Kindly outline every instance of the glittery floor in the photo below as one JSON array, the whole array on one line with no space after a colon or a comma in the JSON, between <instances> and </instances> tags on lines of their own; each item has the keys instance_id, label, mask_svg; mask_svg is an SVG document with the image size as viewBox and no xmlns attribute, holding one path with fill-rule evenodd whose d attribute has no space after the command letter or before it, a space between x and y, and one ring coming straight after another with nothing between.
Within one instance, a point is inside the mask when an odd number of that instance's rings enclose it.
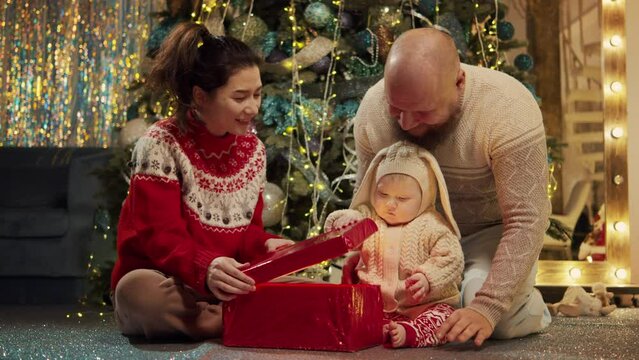
<instances>
[{"instance_id":1,"label":"glittery floor","mask_svg":"<svg viewBox=\"0 0 639 360\"><path fill-rule=\"evenodd\" d=\"M78 309L68 306L6 306L0 306L0 359L302 359L489 359L639 359L639 308L626 308L617 310L607 317L579 318L556 317L551 325L545 332L520 339L503 341L489 341L479 349L467 344L450 344L436 349L413 349L391 350L377 347L354 353L347 353L262 349L230 348L222 346L218 340L203 342L150 343L125 337L119 334L113 323L112 314L82 310L82 316L78 317Z\"/></svg>"}]
</instances>

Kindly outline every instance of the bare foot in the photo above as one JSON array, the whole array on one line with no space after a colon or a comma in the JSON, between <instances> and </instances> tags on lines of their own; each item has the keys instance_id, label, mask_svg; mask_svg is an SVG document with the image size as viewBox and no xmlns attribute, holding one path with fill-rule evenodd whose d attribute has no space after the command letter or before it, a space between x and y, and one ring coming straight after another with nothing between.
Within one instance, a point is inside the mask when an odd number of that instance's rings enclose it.
<instances>
[{"instance_id":1,"label":"bare foot","mask_svg":"<svg viewBox=\"0 0 639 360\"><path fill-rule=\"evenodd\" d=\"M392 347L396 348L403 347L406 341L406 332L405 328L401 325L391 320L388 326L388 332L390 336Z\"/></svg>"}]
</instances>

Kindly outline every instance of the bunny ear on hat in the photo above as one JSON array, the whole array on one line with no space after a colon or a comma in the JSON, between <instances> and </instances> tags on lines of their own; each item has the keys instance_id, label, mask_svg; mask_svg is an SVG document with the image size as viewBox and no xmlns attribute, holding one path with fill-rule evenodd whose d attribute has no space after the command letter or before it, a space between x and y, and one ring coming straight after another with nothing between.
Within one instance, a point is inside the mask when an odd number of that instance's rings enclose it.
<instances>
[{"instance_id":1,"label":"bunny ear on hat","mask_svg":"<svg viewBox=\"0 0 639 360\"><path fill-rule=\"evenodd\" d=\"M460 231L456 222L453 216L451 207L447 188L443 174L436 159L434 157L430 152L420 147L418 155L422 158L428 163L435 174L437 180L439 192L439 198L446 217L458 238L462 238L461 237Z\"/></svg>"},{"instance_id":2,"label":"bunny ear on hat","mask_svg":"<svg viewBox=\"0 0 639 360\"><path fill-rule=\"evenodd\" d=\"M370 163L368 168L361 182L359 187L356 191L351 202L350 209L354 209L363 204L369 203L370 199L370 195L371 187L375 181L376 173L380 163L385 157L388 152L388 146L378 152Z\"/></svg>"}]
</instances>

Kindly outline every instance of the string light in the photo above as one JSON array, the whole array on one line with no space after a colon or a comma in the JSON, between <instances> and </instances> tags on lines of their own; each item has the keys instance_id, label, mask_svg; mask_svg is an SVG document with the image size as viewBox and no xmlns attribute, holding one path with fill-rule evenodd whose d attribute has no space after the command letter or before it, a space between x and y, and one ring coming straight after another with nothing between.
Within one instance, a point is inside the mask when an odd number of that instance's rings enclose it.
<instances>
[{"instance_id":1,"label":"string light","mask_svg":"<svg viewBox=\"0 0 639 360\"><path fill-rule=\"evenodd\" d=\"M618 35L614 35L610 37L609 41L610 45L614 47L618 47L622 45L622 38Z\"/></svg>"},{"instance_id":2,"label":"string light","mask_svg":"<svg viewBox=\"0 0 639 360\"><path fill-rule=\"evenodd\" d=\"M582 274L581 269L577 268L578 267L574 267L569 270L569 275L572 279L576 279L575 280L580 278Z\"/></svg>"},{"instance_id":3,"label":"string light","mask_svg":"<svg viewBox=\"0 0 639 360\"><path fill-rule=\"evenodd\" d=\"M616 139L621 138L624 134L624 129L621 127L614 127L611 131L611 136Z\"/></svg>"},{"instance_id":4,"label":"string light","mask_svg":"<svg viewBox=\"0 0 639 360\"><path fill-rule=\"evenodd\" d=\"M623 268L617 268L614 273L616 278L617 278L620 280L624 280L627 278L628 274L628 272Z\"/></svg>"},{"instance_id":5,"label":"string light","mask_svg":"<svg viewBox=\"0 0 639 360\"><path fill-rule=\"evenodd\" d=\"M621 92L623 89L623 85L621 82L617 81L613 81L610 85L610 88L612 92L617 93Z\"/></svg>"},{"instance_id":6,"label":"string light","mask_svg":"<svg viewBox=\"0 0 639 360\"><path fill-rule=\"evenodd\" d=\"M627 227L626 223L622 221L617 221L613 223L613 227L615 231L622 232L626 231Z\"/></svg>"}]
</instances>

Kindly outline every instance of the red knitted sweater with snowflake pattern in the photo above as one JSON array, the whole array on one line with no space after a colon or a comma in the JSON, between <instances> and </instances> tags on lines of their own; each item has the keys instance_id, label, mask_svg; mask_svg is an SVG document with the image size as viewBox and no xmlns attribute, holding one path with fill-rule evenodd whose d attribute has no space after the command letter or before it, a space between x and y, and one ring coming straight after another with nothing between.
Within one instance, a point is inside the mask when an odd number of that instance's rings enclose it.
<instances>
[{"instance_id":1,"label":"red knitted sweater with snowflake pattern","mask_svg":"<svg viewBox=\"0 0 639 360\"><path fill-rule=\"evenodd\" d=\"M125 274L135 269L156 269L169 276L175 276L202 294L210 294L205 282L208 266L213 259L220 256L232 257L241 262L249 261L265 253L265 240L275 237L264 230L261 217L263 206L262 192L265 184L266 158L264 144L254 135L239 136L228 134L220 137L210 134L201 122L189 118L186 130L179 129L175 119L169 118L158 122L150 127L146 134L137 141L132 158L132 173L128 195L123 205L118 226L117 247L117 260L111 277L111 288L115 289L118 282Z\"/></svg>"}]
</instances>

